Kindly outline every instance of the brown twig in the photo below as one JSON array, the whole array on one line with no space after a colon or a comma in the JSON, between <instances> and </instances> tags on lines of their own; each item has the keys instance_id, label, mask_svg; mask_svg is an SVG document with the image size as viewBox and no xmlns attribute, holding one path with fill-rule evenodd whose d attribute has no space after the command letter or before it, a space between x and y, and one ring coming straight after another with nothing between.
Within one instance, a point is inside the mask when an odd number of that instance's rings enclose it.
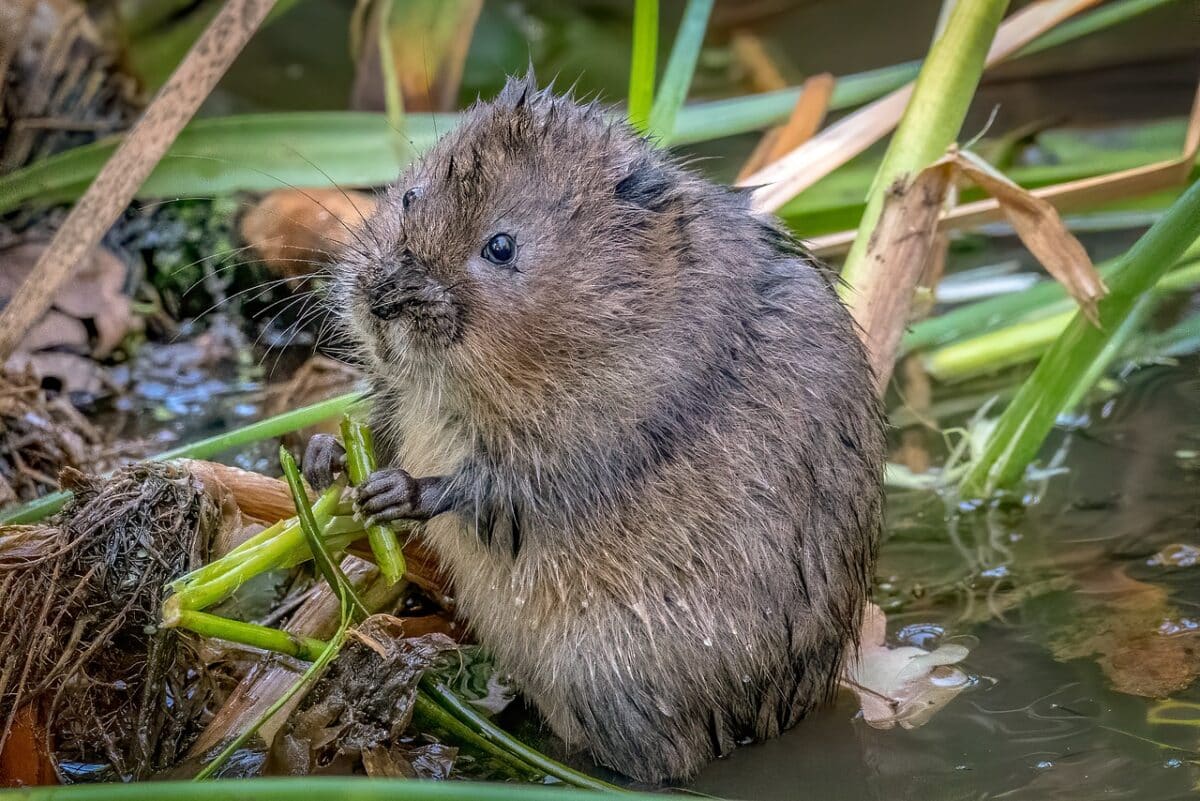
<instances>
[{"instance_id":1,"label":"brown twig","mask_svg":"<svg viewBox=\"0 0 1200 801\"><path fill-rule=\"evenodd\" d=\"M274 5L274 0L228 0L146 111L70 213L30 275L0 315L0 362L10 355L31 325L48 309L54 297L86 255L93 250L106 230L117 218Z\"/></svg>"}]
</instances>

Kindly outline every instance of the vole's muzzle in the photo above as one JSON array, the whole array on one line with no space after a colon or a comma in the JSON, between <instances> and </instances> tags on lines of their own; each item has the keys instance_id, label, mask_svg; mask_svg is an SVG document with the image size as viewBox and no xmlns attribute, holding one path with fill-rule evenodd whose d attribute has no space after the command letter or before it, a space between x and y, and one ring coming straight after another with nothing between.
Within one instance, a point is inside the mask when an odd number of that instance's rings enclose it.
<instances>
[{"instance_id":1,"label":"vole's muzzle","mask_svg":"<svg viewBox=\"0 0 1200 801\"><path fill-rule=\"evenodd\" d=\"M376 317L382 320L394 320L406 312L417 314L434 310L448 301L446 288L439 283L423 275L414 273L402 274L399 271L366 288L366 293L370 311Z\"/></svg>"}]
</instances>

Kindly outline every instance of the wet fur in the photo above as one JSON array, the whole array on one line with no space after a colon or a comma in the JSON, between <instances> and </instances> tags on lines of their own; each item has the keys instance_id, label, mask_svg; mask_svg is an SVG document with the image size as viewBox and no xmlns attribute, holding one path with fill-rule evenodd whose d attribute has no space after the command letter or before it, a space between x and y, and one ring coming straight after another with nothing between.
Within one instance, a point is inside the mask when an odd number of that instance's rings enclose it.
<instances>
[{"instance_id":1,"label":"wet fur","mask_svg":"<svg viewBox=\"0 0 1200 801\"><path fill-rule=\"evenodd\" d=\"M391 191L365 229L366 252L348 255L333 302L360 346L374 387L375 430L389 462L417 476L450 475L456 510L429 521L423 531L453 579L460 609L479 638L568 743L586 747L601 762L644 781L685 779L744 738L772 738L832 695L868 595L881 521L882 424L863 351L827 274L772 220L752 215L745 196L699 178L595 106L538 90L528 78L512 80L494 102L479 104ZM491 268L478 257L484 241L500 230L518 237L518 272ZM389 321L372 315L371 304L416 291L427 301Z\"/></svg>"}]
</instances>

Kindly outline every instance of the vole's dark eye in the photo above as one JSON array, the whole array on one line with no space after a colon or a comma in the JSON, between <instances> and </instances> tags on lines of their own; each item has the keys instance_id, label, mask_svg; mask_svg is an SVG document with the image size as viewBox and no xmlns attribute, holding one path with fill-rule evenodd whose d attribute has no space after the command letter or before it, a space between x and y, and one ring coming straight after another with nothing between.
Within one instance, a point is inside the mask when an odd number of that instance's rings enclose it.
<instances>
[{"instance_id":1,"label":"vole's dark eye","mask_svg":"<svg viewBox=\"0 0 1200 801\"><path fill-rule=\"evenodd\" d=\"M406 191L402 197L402 206L404 209L408 209L413 201L419 197L421 193L420 187L415 187Z\"/></svg>"},{"instance_id":2,"label":"vole's dark eye","mask_svg":"<svg viewBox=\"0 0 1200 801\"><path fill-rule=\"evenodd\" d=\"M516 253L516 243L513 237L505 233L501 233L494 236L485 244L481 255L490 262L497 265L507 265L514 260Z\"/></svg>"}]
</instances>

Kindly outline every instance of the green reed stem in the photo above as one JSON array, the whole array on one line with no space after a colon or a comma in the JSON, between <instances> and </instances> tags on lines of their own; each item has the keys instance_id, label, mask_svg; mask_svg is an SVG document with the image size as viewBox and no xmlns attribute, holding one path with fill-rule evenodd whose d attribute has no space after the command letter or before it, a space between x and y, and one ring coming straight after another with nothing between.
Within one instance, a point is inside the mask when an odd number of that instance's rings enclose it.
<instances>
[{"instance_id":1,"label":"green reed stem","mask_svg":"<svg viewBox=\"0 0 1200 801\"><path fill-rule=\"evenodd\" d=\"M646 131L654 98L655 75L657 63L657 48L659 15L658 0L636 0L634 11L633 42L628 99L628 119L632 126L639 131Z\"/></svg>"},{"instance_id":2,"label":"green reed stem","mask_svg":"<svg viewBox=\"0 0 1200 801\"><path fill-rule=\"evenodd\" d=\"M526 784L371 778L355 776L306 776L302 777L265 777L249 779L226 779L216 782L195 783L179 782L101 783L22 788L15 797L32 801L295 801L299 799L337 799L341 801L604 801L609 798L627 801L663 801L663 794L601 792L558 786L531 786Z\"/></svg>"},{"instance_id":3,"label":"green reed stem","mask_svg":"<svg viewBox=\"0 0 1200 801\"><path fill-rule=\"evenodd\" d=\"M183 610L199 610L212 606L228 597L248 580L266 571L291 566L312 557L312 551L298 520L294 518L275 524L218 559L170 583L174 593L164 601L164 616L169 616ZM311 508L314 519L321 525L329 526L333 522L332 513L339 500L342 486L336 485L325 492Z\"/></svg>"},{"instance_id":4,"label":"green reed stem","mask_svg":"<svg viewBox=\"0 0 1200 801\"><path fill-rule=\"evenodd\" d=\"M909 182L923 169L941 156L956 139L982 73L986 54L1008 4L1008 0L973 0L956 4L944 32L931 47L916 82L913 94L873 181L856 237L843 267L844 291L849 292L865 286L870 269L865 257L890 189L898 181Z\"/></svg>"},{"instance_id":5,"label":"green reed stem","mask_svg":"<svg viewBox=\"0 0 1200 801\"><path fill-rule=\"evenodd\" d=\"M692 81L707 28L708 21L713 5L713 0L688 0L663 77L662 83L655 96L646 130L663 141L667 140L674 130L677 116L684 104Z\"/></svg>"},{"instance_id":6,"label":"green reed stem","mask_svg":"<svg viewBox=\"0 0 1200 801\"><path fill-rule=\"evenodd\" d=\"M1063 296L1059 301L1045 305L1035 319L1020 322L977 336L964 339L931 351L924 359L925 368L934 377L944 383L959 381L1033 360L1045 352L1072 321L1076 308L1075 302ZM1180 267L1165 275L1154 287L1154 295L1159 296L1178 291L1192 291L1200 286L1200 262L1193 262Z\"/></svg>"},{"instance_id":7,"label":"green reed stem","mask_svg":"<svg viewBox=\"0 0 1200 801\"><path fill-rule=\"evenodd\" d=\"M327 647L327 642L311 638L301 637L279 629L231 619L208 613L190 610L181 610L172 621L164 621L164 625L188 630L205 637L219 639L289 656L309 662L316 661Z\"/></svg>"},{"instance_id":8,"label":"green reed stem","mask_svg":"<svg viewBox=\"0 0 1200 801\"><path fill-rule=\"evenodd\" d=\"M1098 302L1099 329L1079 313L1042 359L992 429L981 454L963 480L960 490L965 497L984 497L1019 480L1028 464L1035 458L1045 438L1070 400L1079 396L1076 387L1087 378L1091 364L1100 357L1109 338L1120 328L1138 301L1180 257L1188 247L1200 239L1200 181L1194 182L1125 255L1108 283L1110 292Z\"/></svg>"},{"instance_id":9,"label":"green reed stem","mask_svg":"<svg viewBox=\"0 0 1200 801\"><path fill-rule=\"evenodd\" d=\"M365 482L376 468L374 453L369 440L368 429L347 415L342 418L341 430L346 456L346 472L351 485L358 486ZM366 527L368 540L376 562L385 578L394 583L403 579L406 568L405 558L395 530L388 526L376 524Z\"/></svg>"},{"instance_id":10,"label":"green reed stem","mask_svg":"<svg viewBox=\"0 0 1200 801\"><path fill-rule=\"evenodd\" d=\"M421 680L420 689L442 708L448 711L479 737L516 756L537 770L571 785L598 790L621 790L617 786L582 773L553 760L510 735L457 696L444 685L426 675Z\"/></svg>"},{"instance_id":11,"label":"green reed stem","mask_svg":"<svg viewBox=\"0 0 1200 801\"><path fill-rule=\"evenodd\" d=\"M312 554L315 566L344 606L351 610L351 618L362 620L369 616L369 612L332 556L326 549L321 537L321 527L308 500L307 493L296 462L288 450L280 446L280 459L285 478L291 491L301 529Z\"/></svg>"}]
</instances>

